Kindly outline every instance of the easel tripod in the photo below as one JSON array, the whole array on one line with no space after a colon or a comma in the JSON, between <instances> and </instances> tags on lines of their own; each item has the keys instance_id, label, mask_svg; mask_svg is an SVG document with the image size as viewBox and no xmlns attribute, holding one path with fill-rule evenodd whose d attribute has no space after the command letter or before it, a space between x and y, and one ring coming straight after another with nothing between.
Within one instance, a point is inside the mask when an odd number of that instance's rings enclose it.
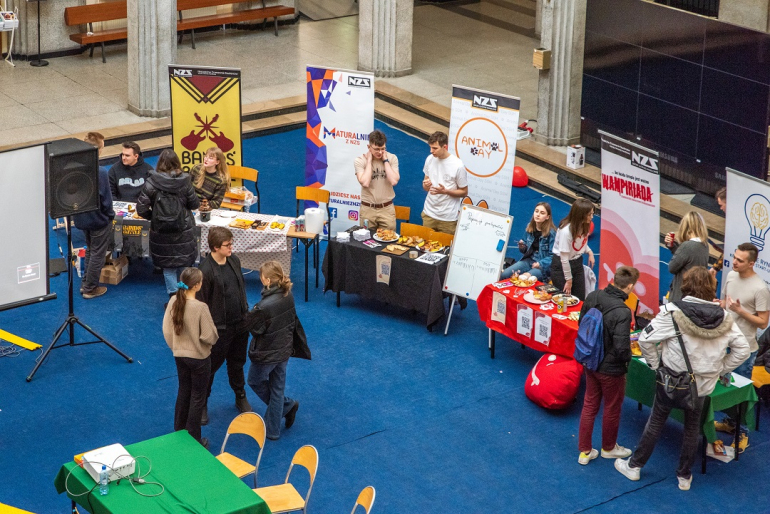
<instances>
[{"instance_id":1,"label":"easel tripod","mask_svg":"<svg viewBox=\"0 0 770 514\"><path fill-rule=\"evenodd\" d=\"M29 375L27 376L26 381L30 382L39 368L44 362L53 349L100 343L105 344L124 358L131 364L134 360L125 354L115 346L109 342L81 321L78 318L74 313L72 249L71 220L67 215L66 220L67 244L68 299L68 304L69 310L67 318L57 330L54 335L52 342L45 350ZM75 343L74 330L77 324L97 339L93 341ZM56 344L64 333L65 331L69 331L69 342L57 346ZM93 256L95 259L99 256Z\"/></svg>"}]
</instances>

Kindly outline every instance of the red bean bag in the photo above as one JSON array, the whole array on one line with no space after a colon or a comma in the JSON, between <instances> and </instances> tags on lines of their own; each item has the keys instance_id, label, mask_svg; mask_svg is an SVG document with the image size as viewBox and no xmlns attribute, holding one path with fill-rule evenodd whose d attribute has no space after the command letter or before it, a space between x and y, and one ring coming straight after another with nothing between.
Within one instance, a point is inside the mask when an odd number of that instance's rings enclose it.
<instances>
[{"instance_id":1,"label":"red bean bag","mask_svg":"<svg viewBox=\"0 0 770 514\"><path fill-rule=\"evenodd\" d=\"M527 377L525 385L525 395L536 404L547 409L562 409L570 405L576 398L583 370L582 365L570 358L552 354L544 354L538 361Z\"/></svg>"}]
</instances>

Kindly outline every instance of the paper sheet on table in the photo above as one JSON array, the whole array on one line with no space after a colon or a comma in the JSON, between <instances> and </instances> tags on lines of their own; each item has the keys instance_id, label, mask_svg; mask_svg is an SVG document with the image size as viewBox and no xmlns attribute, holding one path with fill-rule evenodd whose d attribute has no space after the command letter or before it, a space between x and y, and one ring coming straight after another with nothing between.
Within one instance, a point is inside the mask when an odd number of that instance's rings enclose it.
<instances>
[{"instance_id":1,"label":"paper sheet on table","mask_svg":"<svg viewBox=\"0 0 770 514\"><path fill-rule=\"evenodd\" d=\"M727 455L715 454L713 450L713 444L707 444L706 452L707 456L711 457L715 459L726 463L731 461L734 459L735 451L734 447L726 445L724 446L726 454Z\"/></svg>"},{"instance_id":2,"label":"paper sheet on table","mask_svg":"<svg viewBox=\"0 0 770 514\"><path fill-rule=\"evenodd\" d=\"M224 218L216 215L212 215L209 222L207 222L208 225L226 227L232 222L234 218ZM200 222L200 218L198 216L196 221Z\"/></svg>"},{"instance_id":3,"label":"paper sheet on table","mask_svg":"<svg viewBox=\"0 0 770 514\"><path fill-rule=\"evenodd\" d=\"M732 379L731 385L741 388L753 383L752 380L736 373L732 373Z\"/></svg>"},{"instance_id":4,"label":"paper sheet on table","mask_svg":"<svg viewBox=\"0 0 770 514\"><path fill-rule=\"evenodd\" d=\"M533 310L525 305L519 304L517 307L517 333L525 336L530 337L533 326Z\"/></svg>"},{"instance_id":5,"label":"paper sheet on table","mask_svg":"<svg viewBox=\"0 0 770 514\"><path fill-rule=\"evenodd\" d=\"M506 317L507 300L505 296L497 292L493 292L493 299L491 307L492 312L491 313L490 319L504 324Z\"/></svg>"}]
</instances>

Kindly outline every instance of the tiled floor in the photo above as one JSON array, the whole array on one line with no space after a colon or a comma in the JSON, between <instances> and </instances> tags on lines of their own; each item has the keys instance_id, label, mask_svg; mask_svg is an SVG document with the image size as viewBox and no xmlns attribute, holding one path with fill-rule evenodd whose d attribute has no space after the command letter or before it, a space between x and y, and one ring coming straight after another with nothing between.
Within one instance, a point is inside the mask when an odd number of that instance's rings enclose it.
<instances>
[{"instance_id":1,"label":"tiled floor","mask_svg":"<svg viewBox=\"0 0 770 514\"><path fill-rule=\"evenodd\" d=\"M452 83L518 96L522 99L521 119L536 118L538 73L531 65L532 50L540 44L533 36L535 0L484 0L437 5L419 4L414 7L413 75L393 79L380 79L446 106L450 104ZM147 120L127 111L127 50L124 44L107 47L107 64L102 63L97 48L93 59L86 52L81 55L49 59L50 65L44 68L32 68L25 62L18 62L16 68L0 62L0 146L141 122ZM177 62L186 64L239 67L243 70L242 98L245 104L303 94L305 90L304 71L307 64L353 69L357 68L358 16L313 22L303 18L298 24L281 27L277 38L272 32L232 30L197 34L195 51L190 48L189 35L178 48Z\"/></svg>"}]
</instances>

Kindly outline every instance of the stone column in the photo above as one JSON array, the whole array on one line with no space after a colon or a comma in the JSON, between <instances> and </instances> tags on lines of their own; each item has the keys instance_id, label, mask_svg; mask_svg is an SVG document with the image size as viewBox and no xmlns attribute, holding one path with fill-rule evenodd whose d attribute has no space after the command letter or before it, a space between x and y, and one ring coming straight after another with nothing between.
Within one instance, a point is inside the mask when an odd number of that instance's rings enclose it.
<instances>
[{"instance_id":1,"label":"stone column","mask_svg":"<svg viewBox=\"0 0 770 514\"><path fill-rule=\"evenodd\" d=\"M557 0L542 0L541 25L541 47L552 51L550 69L539 71L538 100L538 117L535 135L536 140L547 145L564 146L579 142L581 121L580 117L582 85L583 60L585 41L586 0L561 1Z\"/></svg>"},{"instance_id":2,"label":"stone column","mask_svg":"<svg viewBox=\"0 0 770 514\"><path fill-rule=\"evenodd\" d=\"M168 65L176 62L177 54L176 31L176 0L128 0L128 107L131 112L141 116L156 117L164 117L170 115L170 101Z\"/></svg>"},{"instance_id":3,"label":"stone column","mask_svg":"<svg viewBox=\"0 0 770 514\"><path fill-rule=\"evenodd\" d=\"M360 0L359 5L359 47L358 70L373 72L377 77L396 77L411 74L412 68L413 0Z\"/></svg>"}]
</instances>

